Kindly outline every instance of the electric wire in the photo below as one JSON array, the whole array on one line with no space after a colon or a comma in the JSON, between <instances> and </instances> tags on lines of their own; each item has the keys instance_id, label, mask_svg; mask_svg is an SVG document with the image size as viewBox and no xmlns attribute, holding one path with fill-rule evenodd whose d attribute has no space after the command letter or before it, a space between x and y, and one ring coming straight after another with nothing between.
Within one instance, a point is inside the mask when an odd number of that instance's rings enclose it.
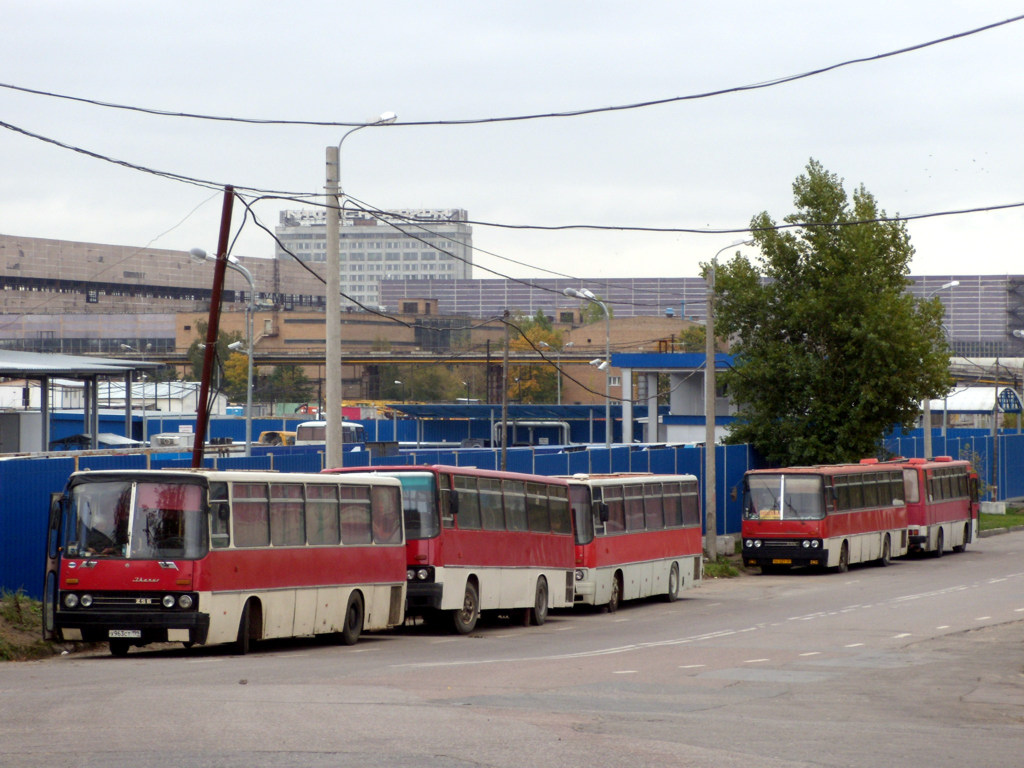
<instances>
[{"instance_id":1,"label":"electric wire","mask_svg":"<svg viewBox=\"0 0 1024 768\"><path fill-rule=\"evenodd\" d=\"M973 36L1024 20L1023 14L982 26L881 53L849 59L798 73L749 84L684 95L660 98L618 105L552 112L495 117L446 120L397 122L383 127L471 125L529 121L543 119L568 118L633 110L765 89L813 77L851 66L880 61ZM223 116L134 106L36 89L9 83L0 83L1 88L33 95L81 103L94 106L159 116L246 124L327 127L362 127L373 123L339 121L274 119Z\"/></svg>"}]
</instances>

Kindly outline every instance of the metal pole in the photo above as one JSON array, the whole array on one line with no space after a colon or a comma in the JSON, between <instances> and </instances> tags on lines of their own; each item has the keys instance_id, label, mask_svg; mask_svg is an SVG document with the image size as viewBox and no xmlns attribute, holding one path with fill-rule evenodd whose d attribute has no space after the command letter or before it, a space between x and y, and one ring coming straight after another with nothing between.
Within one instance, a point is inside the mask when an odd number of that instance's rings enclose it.
<instances>
[{"instance_id":1,"label":"metal pole","mask_svg":"<svg viewBox=\"0 0 1024 768\"><path fill-rule=\"evenodd\" d=\"M209 420L208 403L208 396L214 361L216 340L219 330L220 307L227 260L234 192L233 187L229 185L225 189L218 246L210 308L199 401L197 407L196 430L193 445L192 468L202 467L205 434Z\"/></svg>"},{"instance_id":2,"label":"metal pole","mask_svg":"<svg viewBox=\"0 0 1024 768\"><path fill-rule=\"evenodd\" d=\"M705 418L706 425L705 436L705 548L708 558L713 561L717 559L717 514L715 443L715 394L716 390L715 367L714 297L715 275L717 254L708 271L706 299Z\"/></svg>"},{"instance_id":3,"label":"metal pole","mask_svg":"<svg viewBox=\"0 0 1024 768\"><path fill-rule=\"evenodd\" d=\"M331 468L343 466L342 391L340 276L340 247L338 186L339 174L339 146L328 146L326 150L326 192L327 196L326 223L326 326L325 351L326 405L325 467Z\"/></svg>"}]
</instances>

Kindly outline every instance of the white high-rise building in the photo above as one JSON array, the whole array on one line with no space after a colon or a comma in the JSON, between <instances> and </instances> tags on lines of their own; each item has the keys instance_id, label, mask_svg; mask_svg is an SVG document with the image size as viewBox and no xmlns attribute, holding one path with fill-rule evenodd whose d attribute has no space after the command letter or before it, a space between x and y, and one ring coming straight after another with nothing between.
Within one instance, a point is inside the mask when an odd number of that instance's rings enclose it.
<instances>
[{"instance_id":1,"label":"white high-rise building","mask_svg":"<svg viewBox=\"0 0 1024 768\"><path fill-rule=\"evenodd\" d=\"M340 275L343 306L360 304L374 309L382 305L380 287L382 281L407 279L450 280L471 278L472 268L472 228L466 223L467 213L462 209L429 209L425 210L388 210L376 216L362 211L342 210L340 217ZM317 263L326 262L326 210L281 211L276 233L279 241L275 254L278 259L290 258L284 247L302 261Z\"/></svg>"}]
</instances>

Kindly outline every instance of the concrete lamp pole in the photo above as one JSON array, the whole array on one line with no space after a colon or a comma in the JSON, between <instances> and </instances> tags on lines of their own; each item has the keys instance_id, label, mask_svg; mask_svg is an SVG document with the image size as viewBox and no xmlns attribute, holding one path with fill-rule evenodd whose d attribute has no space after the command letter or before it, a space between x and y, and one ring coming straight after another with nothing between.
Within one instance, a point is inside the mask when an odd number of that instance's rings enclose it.
<instances>
[{"instance_id":1,"label":"concrete lamp pole","mask_svg":"<svg viewBox=\"0 0 1024 768\"><path fill-rule=\"evenodd\" d=\"M605 373L605 413L606 435L606 447L609 452L609 468L611 461L610 451L611 447L613 426L611 421L610 402L610 318L609 310L604 302L600 300L589 290L585 288L578 290L567 286L563 291L564 296L578 298L597 305L601 308L605 316L606 332L606 352L604 360L598 359L590 362Z\"/></svg>"},{"instance_id":2,"label":"concrete lamp pole","mask_svg":"<svg viewBox=\"0 0 1024 768\"><path fill-rule=\"evenodd\" d=\"M247 356L247 375L245 421L245 457L251 456L252 438L252 401L253 379L253 322L255 307L255 288L254 279L250 271L245 267L233 256L228 256L227 267L240 273L246 280L249 286L249 299L246 305L246 327L247 349L243 350L241 342L235 342L227 346L233 351L244 351ZM196 262L204 262L211 259L205 251L199 248L192 248L189 253Z\"/></svg>"},{"instance_id":3,"label":"concrete lamp pole","mask_svg":"<svg viewBox=\"0 0 1024 768\"><path fill-rule=\"evenodd\" d=\"M923 401L923 418L924 454L925 458L931 458L933 453L932 446L931 403L931 398L927 395ZM953 288L959 286L959 281L954 280L946 283L938 288L931 291L926 295L925 300L929 300L941 291ZM948 417L944 405L943 414L943 435L945 435L945 423Z\"/></svg>"},{"instance_id":4,"label":"concrete lamp pole","mask_svg":"<svg viewBox=\"0 0 1024 768\"><path fill-rule=\"evenodd\" d=\"M340 156L342 145L349 136L361 129L394 123L398 116L392 112L385 112L374 121L354 127L345 133L337 145L326 147L326 193L327 197L326 222L326 293L325 302L326 318L325 359L326 395L325 399L326 421L325 456L325 467L341 467L343 462L342 363L341 338L340 225L340 199L344 194L340 185Z\"/></svg>"},{"instance_id":5,"label":"concrete lamp pole","mask_svg":"<svg viewBox=\"0 0 1024 768\"><path fill-rule=\"evenodd\" d=\"M716 366L714 312L715 277L718 255L729 249L752 244L754 240L748 239L735 242L718 250L712 260L707 277L706 310L705 406L705 550L710 561L718 560L717 539L716 448Z\"/></svg>"}]
</instances>

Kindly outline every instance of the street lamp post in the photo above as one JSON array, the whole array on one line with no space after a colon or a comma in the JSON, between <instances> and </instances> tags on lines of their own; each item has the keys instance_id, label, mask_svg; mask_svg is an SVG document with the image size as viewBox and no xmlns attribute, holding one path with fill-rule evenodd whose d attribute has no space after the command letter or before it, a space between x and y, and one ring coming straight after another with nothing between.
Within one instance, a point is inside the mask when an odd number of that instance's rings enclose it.
<instances>
[{"instance_id":1,"label":"street lamp post","mask_svg":"<svg viewBox=\"0 0 1024 768\"><path fill-rule=\"evenodd\" d=\"M144 372L140 377L142 385L141 391L142 399L142 442L145 443L149 440L148 429L146 395L146 375ZM141 356L143 361L145 361L146 351L152 350L152 343L147 343L144 350L137 350L129 344L122 343L119 345L122 350L130 352L138 352ZM130 387L131 381L126 388L126 402L129 402L132 395ZM128 431L126 436L130 437L130 422L128 426ZM154 389L154 399L156 397Z\"/></svg>"},{"instance_id":2,"label":"street lamp post","mask_svg":"<svg viewBox=\"0 0 1024 768\"><path fill-rule=\"evenodd\" d=\"M932 447L931 402L931 397L926 395L923 401L923 419L924 452L925 458L932 458ZM941 291L953 288L959 285L959 281L955 280L946 283L938 288L931 291L926 295L925 300L929 300ZM949 402L944 398L943 419L943 428L942 433L944 437L946 433L945 426L948 416L945 403Z\"/></svg>"},{"instance_id":3,"label":"street lamp post","mask_svg":"<svg viewBox=\"0 0 1024 768\"><path fill-rule=\"evenodd\" d=\"M718 560L717 541L716 448L716 367L714 313L715 276L718 256L725 251L736 247L753 244L753 240L749 239L732 243L718 250L712 260L707 277L705 343L705 424L705 548L710 561Z\"/></svg>"},{"instance_id":4,"label":"street lamp post","mask_svg":"<svg viewBox=\"0 0 1024 768\"><path fill-rule=\"evenodd\" d=\"M537 345L549 349L554 349L556 356L556 378L557 400L557 404L561 405L562 401L561 384L562 373L560 365L560 354L563 349L573 346L573 342L568 342L561 347L553 347L549 344L543 341L539 341Z\"/></svg>"},{"instance_id":5,"label":"street lamp post","mask_svg":"<svg viewBox=\"0 0 1024 768\"><path fill-rule=\"evenodd\" d=\"M253 328L253 319L255 308L255 288L254 279L250 271L233 256L228 256L227 267L240 273L246 280L249 286L249 299L246 305L245 313L247 345L247 375L245 421L245 457L251 456L252 436L252 401L253 379L253 349L254 345ZM212 260L204 250L199 248L192 248L189 253L195 260L200 262ZM234 351L242 351L240 342L235 342L227 346Z\"/></svg>"},{"instance_id":6,"label":"street lamp post","mask_svg":"<svg viewBox=\"0 0 1024 768\"><path fill-rule=\"evenodd\" d=\"M341 340L340 223L340 199L344 194L340 184L340 155L343 141L355 132L364 128L393 123L397 118L394 112L382 113L377 120L352 128L343 135L337 145L326 147L326 253L325 260L327 272L325 306L326 316L325 356L326 404L325 466L330 467L341 467L343 459L342 368Z\"/></svg>"},{"instance_id":7,"label":"street lamp post","mask_svg":"<svg viewBox=\"0 0 1024 768\"><path fill-rule=\"evenodd\" d=\"M604 361L597 360L597 367L605 373L605 412L606 434L606 447L609 452L609 469L611 460L610 453L612 433L612 428L610 404L611 399L610 394L610 315L606 304L600 300L589 290L585 288L579 290L569 287L563 288L563 294L567 296L581 299L597 305L601 308L605 316L606 332L606 352Z\"/></svg>"}]
</instances>

